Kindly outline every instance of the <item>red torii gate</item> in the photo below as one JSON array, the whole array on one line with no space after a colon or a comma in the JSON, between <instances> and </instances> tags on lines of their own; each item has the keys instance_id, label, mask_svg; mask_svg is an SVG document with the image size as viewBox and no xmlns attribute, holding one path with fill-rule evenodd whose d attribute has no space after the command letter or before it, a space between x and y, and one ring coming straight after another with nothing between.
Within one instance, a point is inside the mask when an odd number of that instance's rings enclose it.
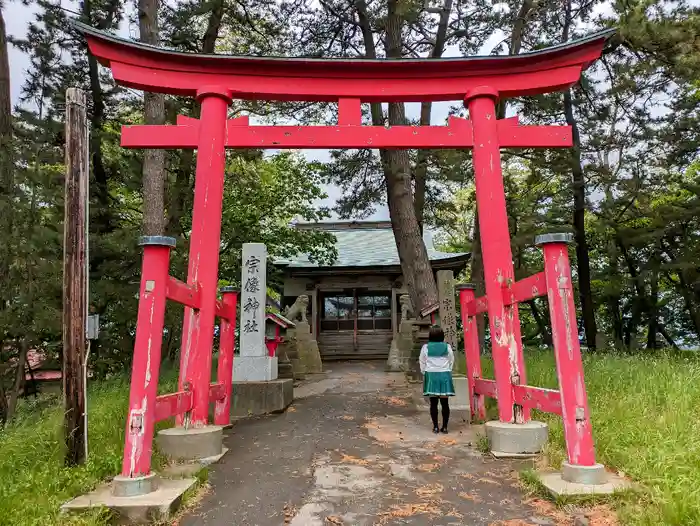
<instances>
[{"instance_id":1,"label":"red torii gate","mask_svg":"<svg viewBox=\"0 0 700 526\"><path fill-rule=\"evenodd\" d=\"M527 424L531 407L560 414L564 419L570 466L599 470L595 460L576 325L567 251L564 238L545 238L546 272L515 283L499 148L571 147L572 133L570 126L521 126L516 118L497 120L495 104L498 99L558 91L574 86L584 69L597 59L614 30L604 31L570 43L520 55L434 59L322 59L188 54L142 45L75 23L100 63L111 69L116 82L135 89L196 98L201 104L200 119L179 116L175 126L123 126L122 146L130 148L194 148L198 149L187 284L168 276L167 258L169 239L148 239L145 244L158 247L155 265L145 251L122 479L149 476L154 420L177 413L179 426L187 414L189 427L207 426L210 400L230 401L231 382L225 371L219 385L210 385L213 331L216 314L235 325L235 299L225 300L226 308L217 300L218 264L226 148L323 149L346 148L406 149L472 148L487 296L475 300L468 290L461 293L462 316L467 330L476 314L488 311L495 368L495 381L482 380L477 348L467 343L471 398L474 414L482 413L482 395L497 397L500 423ZM546 290L549 295L560 392L526 386L517 303ZM247 117L228 119L228 107L233 99L338 102L337 126L250 126ZM361 103L442 101L463 100L471 118L450 117L447 126L362 126ZM153 345L161 340L163 317L149 318L155 300L160 310L168 297L185 305L180 372L180 392L166 397L171 403L164 409L163 397L155 397L158 371ZM218 412L217 425L229 417ZM474 331L465 335L465 342L472 341ZM152 288L161 291L154 301ZM534 290L535 281L546 288Z\"/></svg>"}]
</instances>

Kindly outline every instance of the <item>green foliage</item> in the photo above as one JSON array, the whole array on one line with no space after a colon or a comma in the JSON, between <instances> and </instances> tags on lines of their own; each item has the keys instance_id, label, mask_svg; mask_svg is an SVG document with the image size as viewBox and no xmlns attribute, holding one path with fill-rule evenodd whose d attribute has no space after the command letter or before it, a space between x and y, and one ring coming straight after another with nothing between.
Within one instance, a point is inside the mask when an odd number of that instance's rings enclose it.
<instances>
[{"instance_id":1,"label":"green foliage","mask_svg":"<svg viewBox=\"0 0 700 526\"><path fill-rule=\"evenodd\" d=\"M220 264L220 275L228 277L231 284L238 284L240 273L240 261L242 245L253 240L267 244L268 255L283 259L292 257L300 252L308 253L311 259L329 264L336 256L333 236L327 233L296 229L292 221L317 222L329 217L329 212L324 208L317 207L317 202L327 197L321 189L321 177L315 168L304 161L300 156L289 153L282 153L263 160L234 159L228 164L224 200L224 207L222 225L222 250Z\"/></svg>"},{"instance_id":2,"label":"green foliage","mask_svg":"<svg viewBox=\"0 0 700 526\"><path fill-rule=\"evenodd\" d=\"M700 425L692 415L700 402L700 359L693 354L656 353L642 356L604 355L585 355L584 360L586 384L598 461L604 463L608 469L620 470L641 486L641 494L630 495L615 502L623 523L628 525L649 526L661 524L681 526L700 523L700 466L695 460L698 455ZM552 353L526 352L528 384L556 388L556 371ZM560 417L538 413L534 418L547 421L550 427L550 442L546 453L550 465L556 468L565 457L563 431Z\"/></svg>"},{"instance_id":3,"label":"green foliage","mask_svg":"<svg viewBox=\"0 0 700 526\"><path fill-rule=\"evenodd\" d=\"M92 489L103 480L120 473L126 416L128 408L129 376L122 374L108 381L95 382L88 388L89 456L85 465L66 469L63 464L64 454L62 431L63 408L57 398L46 396L44 407L33 407L27 403L21 406L14 422L0 432L0 526L46 526L50 525L73 526L105 526L109 523L107 514L100 512L77 516L60 514L60 506L69 499ZM177 372L170 369L161 372L160 392L173 392L177 385ZM153 467L159 468L165 460L156 454ZM173 422L159 422L158 429L169 427Z\"/></svg>"}]
</instances>

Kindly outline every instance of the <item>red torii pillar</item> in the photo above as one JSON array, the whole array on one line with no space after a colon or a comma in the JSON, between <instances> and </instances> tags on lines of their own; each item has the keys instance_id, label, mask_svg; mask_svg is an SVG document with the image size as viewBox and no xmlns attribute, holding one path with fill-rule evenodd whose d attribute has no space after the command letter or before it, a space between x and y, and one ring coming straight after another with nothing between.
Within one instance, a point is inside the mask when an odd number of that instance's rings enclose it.
<instances>
[{"instance_id":1,"label":"red torii pillar","mask_svg":"<svg viewBox=\"0 0 700 526\"><path fill-rule=\"evenodd\" d=\"M561 392L526 386L517 302L543 294L522 292L539 280L547 282L551 309L560 309L568 318L565 333L567 349L571 348L572 296L563 288L553 289L552 270L515 283L499 148L566 147L573 145L570 126L520 126L517 119L496 119L495 100L567 89L578 81L582 70L598 58L606 41L615 31L602 32L565 45L514 56L419 60L361 60L214 56L190 54L161 50L117 38L77 23L76 27L87 37L89 48L102 64L108 66L119 83L137 89L198 98L203 108L199 120L179 116L176 126L124 126L121 146L135 148L196 148L198 152L190 254L187 284L176 284L168 298L175 298L186 306L181 359L179 397L188 411L174 411L179 423L198 428L207 426L209 402L222 399L223 386L209 386L214 319L218 312L230 321L232 316L216 301L222 201L226 148L321 149L347 148L412 149L472 148L487 294L482 298L461 297L463 319L485 312L489 314L496 382L475 377L470 380L470 396L492 396L498 399L499 421L518 432L528 428L530 409L535 408L566 415L560 400L575 400L575 441L568 467L599 471L594 459L585 397L577 396L584 387L579 353L570 352L570 366L581 370L575 385L561 386ZM255 100L338 102L338 126L249 126L246 117L226 120L231 98ZM449 118L447 126L362 126L361 102L414 102L464 99L471 119ZM568 273L568 260L560 257L556 267L558 281ZM150 456L138 473L122 473L126 476L139 476L150 467ZM150 338L161 337L163 329L150 325ZM132 398L137 399L140 387L132 382ZM578 446L591 444L584 455L578 454ZM559 246L544 251L562 254ZM480 413L483 406L472 406Z\"/></svg>"},{"instance_id":2,"label":"red torii pillar","mask_svg":"<svg viewBox=\"0 0 700 526\"><path fill-rule=\"evenodd\" d=\"M485 283L494 366L496 371L497 397L500 422L524 423L530 420L530 410L513 402L512 385L526 384L525 368L517 304L511 305L504 304L502 291L515 281L502 171L495 104L499 96L497 91L489 87L476 87L466 94L465 100L473 126L474 134L473 160Z\"/></svg>"},{"instance_id":3,"label":"red torii pillar","mask_svg":"<svg viewBox=\"0 0 700 526\"><path fill-rule=\"evenodd\" d=\"M193 392L193 405L189 424L196 428L207 425L209 409L208 388L210 379L215 320L215 306L218 282L218 274L226 152L227 117L228 107L232 101L231 91L218 85L198 89L197 100L201 105L201 121L205 124L199 128L194 195L190 240L187 284L198 288L201 299L201 309L185 307L182 336L179 377L179 390L189 386ZM178 415L176 421L179 426L183 424L185 415Z\"/></svg>"}]
</instances>

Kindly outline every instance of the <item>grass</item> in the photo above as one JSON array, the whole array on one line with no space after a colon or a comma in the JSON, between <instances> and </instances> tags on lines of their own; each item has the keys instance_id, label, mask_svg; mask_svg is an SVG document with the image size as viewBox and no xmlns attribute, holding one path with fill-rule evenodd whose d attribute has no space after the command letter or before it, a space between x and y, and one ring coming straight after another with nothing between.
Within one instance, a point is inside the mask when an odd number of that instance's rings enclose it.
<instances>
[{"instance_id":1,"label":"grass","mask_svg":"<svg viewBox=\"0 0 700 526\"><path fill-rule=\"evenodd\" d=\"M585 375L598 461L611 469L621 471L641 485L641 492L616 497L611 501L623 524L636 526L667 525L700 525L700 421L696 416L700 403L700 357L660 353L653 355L587 355L584 359ZM554 358L552 352L526 351L528 385L557 388ZM563 431L559 417L538 413L533 416L550 424L550 442L545 452L545 460L557 468L565 458ZM490 377L491 361L483 358L484 375Z\"/></svg>"},{"instance_id":2,"label":"grass","mask_svg":"<svg viewBox=\"0 0 700 526\"><path fill-rule=\"evenodd\" d=\"M642 493L622 496L611 500L623 523L634 526L669 525L700 525L700 421L694 413L700 408L700 358L659 353L655 355L622 356L612 355L586 355L585 371L598 459L609 468L622 471L641 485ZM104 526L110 518L103 514L59 516L59 507L65 501L92 488L101 481L120 471L125 416L128 403L128 379L116 379L91 386L89 396L90 428L90 456L85 466L66 468L62 465L63 453L61 433L62 411L55 404L42 408L25 409L11 426L0 432L0 526ZM528 383L535 386L556 387L555 366L552 353L528 351L526 355ZM545 453L546 460L557 468L565 457L562 427L558 417L537 413L535 417L550 424L550 443ZM173 391L176 375L170 371L163 371L161 392ZM483 359L484 375L492 378L491 360ZM464 363L463 354L457 358L458 370ZM155 457L154 466L164 459Z\"/></svg>"},{"instance_id":3,"label":"grass","mask_svg":"<svg viewBox=\"0 0 700 526\"><path fill-rule=\"evenodd\" d=\"M81 515L60 515L59 508L64 502L95 487L99 482L116 474L121 470L121 455L124 441L125 417L128 407L128 378L120 378L91 385L88 393L89 431L89 456L86 465L70 468L63 467L62 410L55 402L42 409L22 407L16 420L4 430L0 431L0 526L103 526L109 522L109 514L98 512ZM161 390L171 392L176 385L176 375L166 370L161 377ZM164 462L162 458L154 456L154 467ZM160 423L159 428L166 427L171 423Z\"/></svg>"}]
</instances>

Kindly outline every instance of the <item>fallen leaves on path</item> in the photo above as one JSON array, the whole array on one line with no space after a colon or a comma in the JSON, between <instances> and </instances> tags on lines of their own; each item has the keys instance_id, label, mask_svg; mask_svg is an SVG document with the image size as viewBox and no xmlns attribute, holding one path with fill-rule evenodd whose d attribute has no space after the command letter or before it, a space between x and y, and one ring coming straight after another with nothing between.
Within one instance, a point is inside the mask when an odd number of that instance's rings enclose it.
<instances>
[{"instance_id":1,"label":"fallen leaves on path","mask_svg":"<svg viewBox=\"0 0 700 526\"><path fill-rule=\"evenodd\" d=\"M469 500L475 503L479 503L483 501L481 497L477 495L464 492L460 492L459 495L462 499Z\"/></svg>"},{"instance_id":2,"label":"fallen leaves on path","mask_svg":"<svg viewBox=\"0 0 700 526\"><path fill-rule=\"evenodd\" d=\"M344 524L342 520L339 517L335 516L327 516L325 519L326 522L330 524L338 525L342 525Z\"/></svg>"},{"instance_id":3,"label":"fallen leaves on path","mask_svg":"<svg viewBox=\"0 0 700 526\"><path fill-rule=\"evenodd\" d=\"M379 397L379 401L380 400L390 405L398 406L403 407L407 405L407 402L403 399L393 396L389 397Z\"/></svg>"},{"instance_id":4,"label":"fallen leaves on path","mask_svg":"<svg viewBox=\"0 0 700 526\"><path fill-rule=\"evenodd\" d=\"M489 478L482 477L482 478L477 479L477 482L480 482L493 485L497 485L501 484L497 481Z\"/></svg>"},{"instance_id":5,"label":"fallen leaves on path","mask_svg":"<svg viewBox=\"0 0 700 526\"><path fill-rule=\"evenodd\" d=\"M548 517L558 526L573 526L574 522L574 515L585 515L589 522L589 526L620 526L616 513L609 507L605 505L599 505L588 508L579 508L576 513L569 514L558 508L550 501L538 498L534 498L524 502L534 508L537 514ZM511 526L510 522L505 524Z\"/></svg>"},{"instance_id":6,"label":"fallen leaves on path","mask_svg":"<svg viewBox=\"0 0 700 526\"><path fill-rule=\"evenodd\" d=\"M348 421L354 420L354 417L350 415L344 415L340 417L342 418L341 419Z\"/></svg>"},{"instance_id":7,"label":"fallen leaves on path","mask_svg":"<svg viewBox=\"0 0 700 526\"><path fill-rule=\"evenodd\" d=\"M381 513L379 515L379 520L374 526L381 526L386 525L388 521L394 518L407 518L419 514L440 515L442 514L440 508L434 503L422 503L418 504L391 505L390 511Z\"/></svg>"},{"instance_id":8,"label":"fallen leaves on path","mask_svg":"<svg viewBox=\"0 0 700 526\"><path fill-rule=\"evenodd\" d=\"M441 484L437 483L436 484L423 486L415 490L415 493L419 496L423 498L430 498L435 496L443 491L445 489Z\"/></svg>"},{"instance_id":9,"label":"fallen leaves on path","mask_svg":"<svg viewBox=\"0 0 700 526\"><path fill-rule=\"evenodd\" d=\"M285 504L283 508L284 518L284 522L285 524L289 524L292 520L295 515L296 515L297 511L296 507L295 507L290 504Z\"/></svg>"},{"instance_id":10,"label":"fallen leaves on path","mask_svg":"<svg viewBox=\"0 0 700 526\"><path fill-rule=\"evenodd\" d=\"M437 463L427 463L417 466L417 470L424 472L433 472L439 468L441 464Z\"/></svg>"},{"instance_id":11,"label":"fallen leaves on path","mask_svg":"<svg viewBox=\"0 0 700 526\"><path fill-rule=\"evenodd\" d=\"M287 408L287 412L296 412L297 410L294 406L290 406Z\"/></svg>"},{"instance_id":12,"label":"fallen leaves on path","mask_svg":"<svg viewBox=\"0 0 700 526\"><path fill-rule=\"evenodd\" d=\"M357 457L351 456L353 455L342 454L341 462L344 463L348 463L365 466L363 465L368 465L369 463L368 461Z\"/></svg>"},{"instance_id":13,"label":"fallen leaves on path","mask_svg":"<svg viewBox=\"0 0 700 526\"><path fill-rule=\"evenodd\" d=\"M558 508L551 502L547 500L539 498L534 498L525 501L525 503L533 508L538 515L546 516L555 521L557 525L563 525L570 524L573 522L568 515Z\"/></svg>"}]
</instances>

